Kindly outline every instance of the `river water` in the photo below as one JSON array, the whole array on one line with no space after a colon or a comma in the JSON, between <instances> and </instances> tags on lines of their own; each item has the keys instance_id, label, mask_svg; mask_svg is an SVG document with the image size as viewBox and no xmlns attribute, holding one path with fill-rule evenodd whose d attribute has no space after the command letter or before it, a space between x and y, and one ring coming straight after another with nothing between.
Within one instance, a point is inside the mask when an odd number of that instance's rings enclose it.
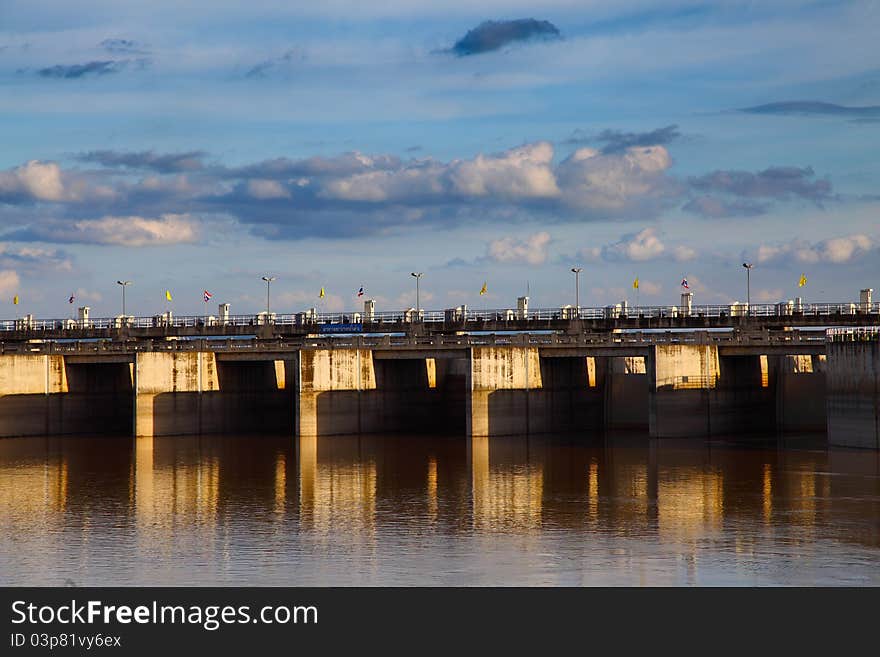
<instances>
[{"instance_id":1,"label":"river water","mask_svg":"<svg viewBox=\"0 0 880 657\"><path fill-rule=\"evenodd\" d=\"M829 449L810 439L744 446L699 441L659 442L637 436L479 439L415 436L359 436L310 439L258 436L205 436L162 438L53 437L0 439L0 585L880 585L880 453Z\"/></svg>"}]
</instances>

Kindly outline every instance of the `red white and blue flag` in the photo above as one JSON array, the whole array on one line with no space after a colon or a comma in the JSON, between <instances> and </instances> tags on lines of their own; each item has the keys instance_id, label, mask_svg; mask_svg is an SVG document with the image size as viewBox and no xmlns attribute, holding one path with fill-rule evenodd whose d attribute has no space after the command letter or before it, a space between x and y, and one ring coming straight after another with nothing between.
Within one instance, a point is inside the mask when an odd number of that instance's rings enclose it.
<instances>
[{"instance_id":1,"label":"red white and blue flag","mask_svg":"<svg viewBox=\"0 0 880 657\"><path fill-rule=\"evenodd\" d=\"M683 278L681 282L681 284L682 288L687 289L689 289L689 285L687 279L685 278Z\"/></svg>"},{"instance_id":2,"label":"red white and blue flag","mask_svg":"<svg viewBox=\"0 0 880 657\"><path fill-rule=\"evenodd\" d=\"M360 297L364 295L364 288L362 287L360 287L359 292L358 290L357 296Z\"/></svg>"},{"instance_id":3,"label":"red white and blue flag","mask_svg":"<svg viewBox=\"0 0 880 657\"><path fill-rule=\"evenodd\" d=\"M205 290L204 289L203 295L204 293L204 300L206 304L213 296L209 291Z\"/></svg>"}]
</instances>

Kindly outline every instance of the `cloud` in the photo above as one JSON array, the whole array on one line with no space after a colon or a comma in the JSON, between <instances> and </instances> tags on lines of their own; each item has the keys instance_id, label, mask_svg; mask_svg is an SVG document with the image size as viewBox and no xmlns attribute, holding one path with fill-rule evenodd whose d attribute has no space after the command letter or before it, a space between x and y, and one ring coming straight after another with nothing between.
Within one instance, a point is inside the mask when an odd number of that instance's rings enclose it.
<instances>
[{"instance_id":1,"label":"cloud","mask_svg":"<svg viewBox=\"0 0 880 657\"><path fill-rule=\"evenodd\" d=\"M247 182L247 186L248 194L255 199L264 200L273 199L290 198L290 192L279 182L271 180L254 179Z\"/></svg>"},{"instance_id":2,"label":"cloud","mask_svg":"<svg viewBox=\"0 0 880 657\"><path fill-rule=\"evenodd\" d=\"M0 202L11 202L16 199L30 198L41 201L61 201L66 197L60 169L57 163L32 160L23 165L19 166L7 171L0 171Z\"/></svg>"},{"instance_id":3,"label":"cloud","mask_svg":"<svg viewBox=\"0 0 880 657\"><path fill-rule=\"evenodd\" d=\"M571 207L597 212L607 215L619 215L630 211L657 214L669 198L677 194L678 184L665 175L671 164L671 159L667 150L662 146L631 148L621 153L603 154L591 148L580 148L560 163L556 171L562 198Z\"/></svg>"},{"instance_id":4,"label":"cloud","mask_svg":"<svg viewBox=\"0 0 880 657\"><path fill-rule=\"evenodd\" d=\"M683 210L696 215L709 218L740 217L748 217L764 214L769 210L770 204L740 199L725 199L714 196L700 196L693 199L683 206Z\"/></svg>"},{"instance_id":5,"label":"cloud","mask_svg":"<svg viewBox=\"0 0 880 657\"><path fill-rule=\"evenodd\" d=\"M136 216L106 216L100 219L95 219L68 221L57 220L43 223L7 236L11 239L68 243L84 243L132 247L155 246L196 242L199 236L199 224L187 215L178 215L168 214L156 219Z\"/></svg>"},{"instance_id":6,"label":"cloud","mask_svg":"<svg viewBox=\"0 0 880 657\"><path fill-rule=\"evenodd\" d=\"M488 257L495 262L536 265L540 265L547 261L547 247L551 239L548 232L540 232L521 240L511 237L500 238L489 243L487 251Z\"/></svg>"},{"instance_id":7,"label":"cloud","mask_svg":"<svg viewBox=\"0 0 880 657\"><path fill-rule=\"evenodd\" d=\"M863 106L857 107L840 105L818 101L787 101L785 102L778 102L740 109L740 112L755 114L791 116L841 116L857 118L880 118L880 106Z\"/></svg>"},{"instance_id":8,"label":"cloud","mask_svg":"<svg viewBox=\"0 0 880 657\"><path fill-rule=\"evenodd\" d=\"M13 246L0 242L0 269L13 269L17 271L21 271L27 276L43 274L47 272L69 272L73 270L72 258L62 250L30 246L20 247Z\"/></svg>"},{"instance_id":9,"label":"cloud","mask_svg":"<svg viewBox=\"0 0 880 657\"><path fill-rule=\"evenodd\" d=\"M831 238L813 243L798 239L787 243L772 245L760 245L757 251L757 262L762 264L787 260L797 263L804 264L826 263L833 264L845 264L862 256L876 248L878 242L863 234Z\"/></svg>"},{"instance_id":10,"label":"cloud","mask_svg":"<svg viewBox=\"0 0 880 657\"><path fill-rule=\"evenodd\" d=\"M77 161L102 165L88 170L35 160L0 172L0 207L8 233L0 238L33 240L57 234L61 242L97 234L107 244L104 234L83 230L70 231L75 222L96 221L96 217L145 218L190 214L213 223L236 224L265 239L342 238L397 234L420 228L444 229L461 224L506 225L529 222L578 223L632 219L649 220L684 202L686 210L711 217L762 213L773 202L806 198L817 202L832 198L830 182L816 179L811 168L771 168L760 172L718 171L684 181L671 175L672 159L666 146L634 146L610 153L583 146L560 160L551 142L535 141L497 152L445 160L352 152L299 159L282 157L234 166L209 161L204 151L175 152L93 150L76 155ZM677 246L666 254L684 261L692 256Z\"/></svg>"},{"instance_id":11,"label":"cloud","mask_svg":"<svg viewBox=\"0 0 880 657\"><path fill-rule=\"evenodd\" d=\"M6 295L15 293L19 290L20 284L20 279L18 273L13 270L6 269L4 270L0 270L0 294Z\"/></svg>"},{"instance_id":12,"label":"cloud","mask_svg":"<svg viewBox=\"0 0 880 657\"><path fill-rule=\"evenodd\" d=\"M553 147L549 142L537 142L492 155L478 155L470 160L456 160L446 164L430 160L413 161L397 168L388 168L335 179L326 183L321 193L322 198L364 202L405 202L410 200L435 198L451 200L457 198L529 199L558 196L559 192L552 169Z\"/></svg>"},{"instance_id":13,"label":"cloud","mask_svg":"<svg viewBox=\"0 0 880 657\"><path fill-rule=\"evenodd\" d=\"M782 288L776 288L772 289L762 289L758 290L753 294L753 298L760 303L773 303L782 299L784 292Z\"/></svg>"},{"instance_id":14,"label":"cloud","mask_svg":"<svg viewBox=\"0 0 880 657\"><path fill-rule=\"evenodd\" d=\"M678 245L670 248L660 240L657 230L653 227L646 227L640 231L624 235L616 242L606 245L600 249L596 248L581 251L581 255L592 256L599 256L604 260L614 262L619 261L636 262L654 260L664 256L670 257L676 261L682 262L694 259L697 254L695 250L685 245Z\"/></svg>"},{"instance_id":15,"label":"cloud","mask_svg":"<svg viewBox=\"0 0 880 657\"><path fill-rule=\"evenodd\" d=\"M203 168L206 153L202 151L193 151L165 154L157 154L152 151L128 152L123 152L108 150L97 150L79 154L75 158L80 161L96 163L106 167L122 167L132 169L152 170L161 173L172 173L193 171Z\"/></svg>"},{"instance_id":16,"label":"cloud","mask_svg":"<svg viewBox=\"0 0 880 657\"><path fill-rule=\"evenodd\" d=\"M289 68L294 64L306 61L306 54L302 49L296 48L291 48L279 56L264 60L250 68L244 75L248 78L264 78L274 72L278 72Z\"/></svg>"},{"instance_id":17,"label":"cloud","mask_svg":"<svg viewBox=\"0 0 880 657\"><path fill-rule=\"evenodd\" d=\"M149 52L144 45L134 40L119 38L109 38L100 42L100 47L109 52L115 54L146 54Z\"/></svg>"},{"instance_id":18,"label":"cloud","mask_svg":"<svg viewBox=\"0 0 880 657\"><path fill-rule=\"evenodd\" d=\"M655 259L666 253L666 247L659 239L654 228L648 227L636 233L624 235L618 242L602 247L602 257L607 260L642 261Z\"/></svg>"},{"instance_id":19,"label":"cloud","mask_svg":"<svg viewBox=\"0 0 880 657\"><path fill-rule=\"evenodd\" d=\"M120 72L129 63L125 60L107 60L103 61L92 61L84 64L64 65L56 65L37 70L38 75L48 78L67 79L75 79L90 76L101 76Z\"/></svg>"},{"instance_id":20,"label":"cloud","mask_svg":"<svg viewBox=\"0 0 880 657\"><path fill-rule=\"evenodd\" d=\"M814 180L814 172L812 167L771 167L757 173L737 170L718 170L702 176L689 178L689 183L694 190L707 193L720 193L747 198L772 199L782 200L796 197L819 203L831 199L832 187L830 181L824 179Z\"/></svg>"},{"instance_id":21,"label":"cloud","mask_svg":"<svg viewBox=\"0 0 880 657\"><path fill-rule=\"evenodd\" d=\"M620 153L635 147L666 146L681 136L677 125L673 124L646 132L629 132L607 129L595 135L588 135L580 129L574 131L570 137L562 143L570 145L579 145L595 143L603 144L602 153Z\"/></svg>"},{"instance_id":22,"label":"cloud","mask_svg":"<svg viewBox=\"0 0 880 657\"><path fill-rule=\"evenodd\" d=\"M552 40L562 38L559 29L548 21L530 18L516 20L486 21L469 31L451 47L451 52L459 56L470 56L497 50L511 43L541 40Z\"/></svg>"}]
</instances>

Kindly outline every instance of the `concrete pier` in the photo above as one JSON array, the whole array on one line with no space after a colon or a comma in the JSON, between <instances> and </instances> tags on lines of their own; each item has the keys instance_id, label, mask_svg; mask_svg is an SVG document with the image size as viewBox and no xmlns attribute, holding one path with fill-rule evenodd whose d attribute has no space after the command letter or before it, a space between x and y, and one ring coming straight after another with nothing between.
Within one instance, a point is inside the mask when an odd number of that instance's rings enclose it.
<instances>
[{"instance_id":1,"label":"concrete pier","mask_svg":"<svg viewBox=\"0 0 880 657\"><path fill-rule=\"evenodd\" d=\"M830 342L828 346L827 377L827 411L828 441L830 445L880 449L880 342L875 341Z\"/></svg>"},{"instance_id":2,"label":"concrete pier","mask_svg":"<svg viewBox=\"0 0 880 657\"><path fill-rule=\"evenodd\" d=\"M591 436L610 430L647 430L653 439L766 436L787 432L826 431L832 444L880 448L880 358L876 341L842 343L801 339L797 333L763 334L737 340L697 331L691 334L646 334L593 336L523 335L316 340L313 344L289 346L276 341L165 343L148 348L81 346L57 354L50 345L46 353L0 353L0 436L87 433L107 433L152 436L266 432L310 436L398 432L415 435L431 432L481 437L565 433Z\"/></svg>"}]
</instances>

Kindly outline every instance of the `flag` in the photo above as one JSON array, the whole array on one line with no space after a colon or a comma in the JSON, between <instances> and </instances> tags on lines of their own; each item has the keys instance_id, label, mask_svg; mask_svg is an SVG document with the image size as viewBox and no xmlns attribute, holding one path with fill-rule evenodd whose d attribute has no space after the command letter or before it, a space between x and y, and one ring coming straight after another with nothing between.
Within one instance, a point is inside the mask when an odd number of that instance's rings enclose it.
<instances>
[{"instance_id":1,"label":"flag","mask_svg":"<svg viewBox=\"0 0 880 657\"><path fill-rule=\"evenodd\" d=\"M213 296L209 291L205 290L204 289L203 294L205 303L207 303Z\"/></svg>"},{"instance_id":2,"label":"flag","mask_svg":"<svg viewBox=\"0 0 880 657\"><path fill-rule=\"evenodd\" d=\"M483 295L487 293L487 284L488 283L484 282L482 287L479 293L481 295Z\"/></svg>"},{"instance_id":3,"label":"flag","mask_svg":"<svg viewBox=\"0 0 880 657\"><path fill-rule=\"evenodd\" d=\"M683 287L685 289L689 289L689 285L687 279L685 278L683 278L681 282L681 287Z\"/></svg>"},{"instance_id":4,"label":"flag","mask_svg":"<svg viewBox=\"0 0 880 657\"><path fill-rule=\"evenodd\" d=\"M805 274L802 274L802 275L799 280L798 285L800 287L802 287L806 285L807 281Z\"/></svg>"},{"instance_id":5,"label":"flag","mask_svg":"<svg viewBox=\"0 0 880 657\"><path fill-rule=\"evenodd\" d=\"M69 297L69 301L68 299L69 304L73 304L75 300L75 295L72 293Z\"/></svg>"},{"instance_id":6,"label":"flag","mask_svg":"<svg viewBox=\"0 0 880 657\"><path fill-rule=\"evenodd\" d=\"M319 296L319 298L324 298L325 296L325 291L323 285L320 289Z\"/></svg>"},{"instance_id":7,"label":"flag","mask_svg":"<svg viewBox=\"0 0 880 657\"><path fill-rule=\"evenodd\" d=\"M13 303L14 305L18 305L19 303L19 296L17 295L16 294L13 298Z\"/></svg>"},{"instance_id":8,"label":"flag","mask_svg":"<svg viewBox=\"0 0 880 657\"><path fill-rule=\"evenodd\" d=\"M364 288L362 287L360 287L359 292L358 290L357 296L360 297L364 295Z\"/></svg>"},{"instance_id":9,"label":"flag","mask_svg":"<svg viewBox=\"0 0 880 657\"><path fill-rule=\"evenodd\" d=\"M639 281L638 277L636 277L633 282L633 288L637 290L639 289Z\"/></svg>"},{"instance_id":10,"label":"flag","mask_svg":"<svg viewBox=\"0 0 880 657\"><path fill-rule=\"evenodd\" d=\"M172 296L169 290L166 289L165 293L165 297L167 301L171 302L172 300Z\"/></svg>"}]
</instances>

